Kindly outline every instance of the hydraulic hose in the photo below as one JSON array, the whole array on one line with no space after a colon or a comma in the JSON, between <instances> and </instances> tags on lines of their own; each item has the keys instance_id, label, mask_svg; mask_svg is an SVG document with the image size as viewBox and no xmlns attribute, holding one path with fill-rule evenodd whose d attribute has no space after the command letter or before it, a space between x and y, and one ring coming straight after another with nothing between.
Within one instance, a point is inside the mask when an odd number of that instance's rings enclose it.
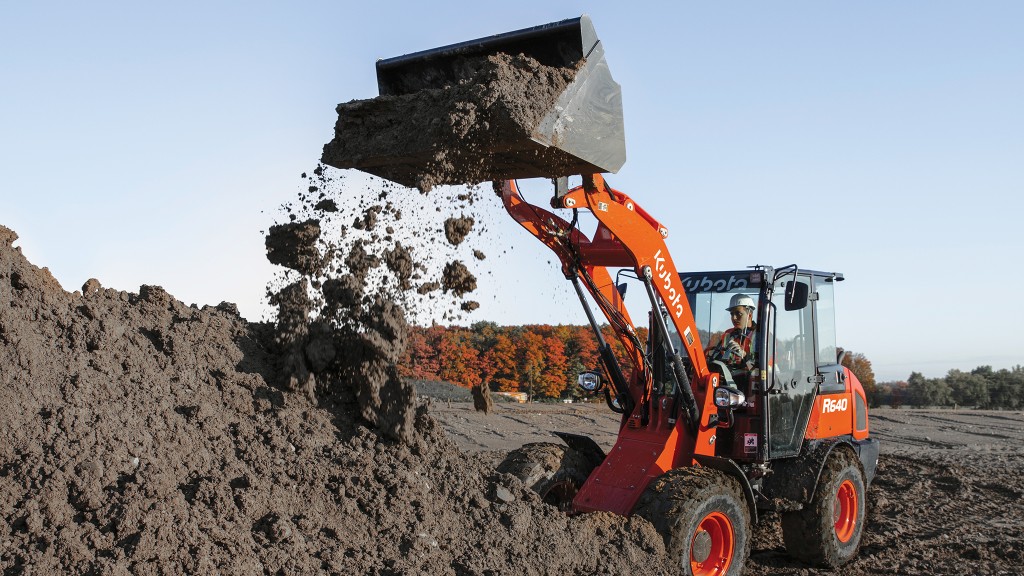
<instances>
[{"instance_id":1,"label":"hydraulic hose","mask_svg":"<svg viewBox=\"0 0 1024 576\"><path fill-rule=\"evenodd\" d=\"M600 357L614 389L616 398L620 400L620 409L624 412L631 412L633 407L632 399L627 392L627 384L619 363L610 346L604 338L596 319L586 300L585 295L579 283L578 277L574 274L571 278L572 283L582 304L598 342ZM610 408L614 411L619 412L614 406L609 397L608 402Z\"/></svg>"},{"instance_id":2,"label":"hydraulic hose","mask_svg":"<svg viewBox=\"0 0 1024 576\"><path fill-rule=\"evenodd\" d=\"M656 329L660 331L660 339L670 358L670 372L675 382L675 396L677 403L681 402L689 429L693 433L697 432L700 420L700 413L693 393L691 384L683 365L681 357L671 344L667 326L664 318L660 312L661 308L651 280L652 271L649 266L644 266L642 279L652 305L652 315Z\"/></svg>"}]
</instances>

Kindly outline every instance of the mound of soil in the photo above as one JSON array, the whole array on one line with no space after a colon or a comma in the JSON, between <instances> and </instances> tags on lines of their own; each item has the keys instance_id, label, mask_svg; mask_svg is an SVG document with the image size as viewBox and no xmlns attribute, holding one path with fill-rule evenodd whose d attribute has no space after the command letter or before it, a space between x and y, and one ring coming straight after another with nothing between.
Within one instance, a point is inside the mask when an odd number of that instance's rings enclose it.
<instances>
[{"instance_id":1,"label":"mound of soil","mask_svg":"<svg viewBox=\"0 0 1024 576\"><path fill-rule=\"evenodd\" d=\"M47 271L30 264L13 244L18 236L0 226L0 392L6 400L0 407L0 568L6 574L253 573L322 574L463 574L624 573L639 565L646 574L660 573L662 541L649 524L605 514L571 518L542 503L514 478L497 474L489 463L460 451L444 434L423 403L416 403L408 441L398 441L367 417L359 379L375 368L358 366L311 398L278 383L289 353L270 325L246 323L231 305L188 307L157 286L142 286L137 294L106 288L91 279L80 292L66 293ZM377 336L388 334L387 322L378 322Z\"/></svg>"}]
</instances>

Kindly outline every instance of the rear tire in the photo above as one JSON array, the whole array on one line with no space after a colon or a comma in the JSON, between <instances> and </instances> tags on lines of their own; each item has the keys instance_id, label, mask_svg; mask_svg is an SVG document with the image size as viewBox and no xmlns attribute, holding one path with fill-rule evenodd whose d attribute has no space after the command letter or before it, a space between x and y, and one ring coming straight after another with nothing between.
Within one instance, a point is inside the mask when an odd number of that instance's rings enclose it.
<instances>
[{"instance_id":1,"label":"rear tire","mask_svg":"<svg viewBox=\"0 0 1024 576\"><path fill-rule=\"evenodd\" d=\"M834 568L845 564L858 554L865 521L866 498L863 473L859 461L848 449L836 449L828 457L811 502L799 511L787 512L782 515L781 522L785 546L791 555L807 563L823 567Z\"/></svg>"},{"instance_id":2,"label":"rear tire","mask_svg":"<svg viewBox=\"0 0 1024 576\"><path fill-rule=\"evenodd\" d=\"M669 471L651 483L639 501L634 513L650 521L664 538L669 556L684 574L698 576L729 576L742 574L750 551L751 541L750 513L740 485L736 480L720 471L707 468L682 468Z\"/></svg>"},{"instance_id":3,"label":"rear tire","mask_svg":"<svg viewBox=\"0 0 1024 576\"><path fill-rule=\"evenodd\" d=\"M498 467L497 472L510 474L520 479L529 488L536 492L545 503L555 506L564 512L571 512L573 499L594 468L593 464L580 453L563 445L551 443L532 443L512 451Z\"/></svg>"}]
</instances>

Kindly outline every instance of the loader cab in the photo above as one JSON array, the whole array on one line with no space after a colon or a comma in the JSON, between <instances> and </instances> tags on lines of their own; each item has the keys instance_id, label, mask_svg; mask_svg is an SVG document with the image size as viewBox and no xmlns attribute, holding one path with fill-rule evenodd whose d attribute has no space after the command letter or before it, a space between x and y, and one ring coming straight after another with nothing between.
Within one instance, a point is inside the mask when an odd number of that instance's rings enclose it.
<instances>
[{"instance_id":1,"label":"loader cab","mask_svg":"<svg viewBox=\"0 0 1024 576\"><path fill-rule=\"evenodd\" d=\"M795 265L777 269L758 265L751 270L739 271L685 273L681 276L706 354L732 325L727 309L732 298L737 294L747 295L754 301L756 330L751 346L755 361L753 369L748 372L732 375L725 369L722 380L727 382L731 376L735 386L746 396L746 402L729 414L732 426L720 432L719 455L746 461L762 461L799 454L816 394L842 389L844 384L838 380L835 326L834 301L834 283L843 277L839 274L800 270ZM721 365L708 365L714 371L723 372Z\"/></svg>"}]
</instances>

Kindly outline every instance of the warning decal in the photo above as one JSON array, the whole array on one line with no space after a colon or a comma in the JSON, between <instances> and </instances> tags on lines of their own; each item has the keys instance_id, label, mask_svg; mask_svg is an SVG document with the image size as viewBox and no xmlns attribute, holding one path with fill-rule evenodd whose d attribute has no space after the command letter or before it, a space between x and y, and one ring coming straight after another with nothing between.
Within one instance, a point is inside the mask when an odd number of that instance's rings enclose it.
<instances>
[{"instance_id":1,"label":"warning decal","mask_svg":"<svg viewBox=\"0 0 1024 576\"><path fill-rule=\"evenodd\" d=\"M756 433L745 433L744 436L744 453L757 453L757 448L758 442Z\"/></svg>"}]
</instances>

